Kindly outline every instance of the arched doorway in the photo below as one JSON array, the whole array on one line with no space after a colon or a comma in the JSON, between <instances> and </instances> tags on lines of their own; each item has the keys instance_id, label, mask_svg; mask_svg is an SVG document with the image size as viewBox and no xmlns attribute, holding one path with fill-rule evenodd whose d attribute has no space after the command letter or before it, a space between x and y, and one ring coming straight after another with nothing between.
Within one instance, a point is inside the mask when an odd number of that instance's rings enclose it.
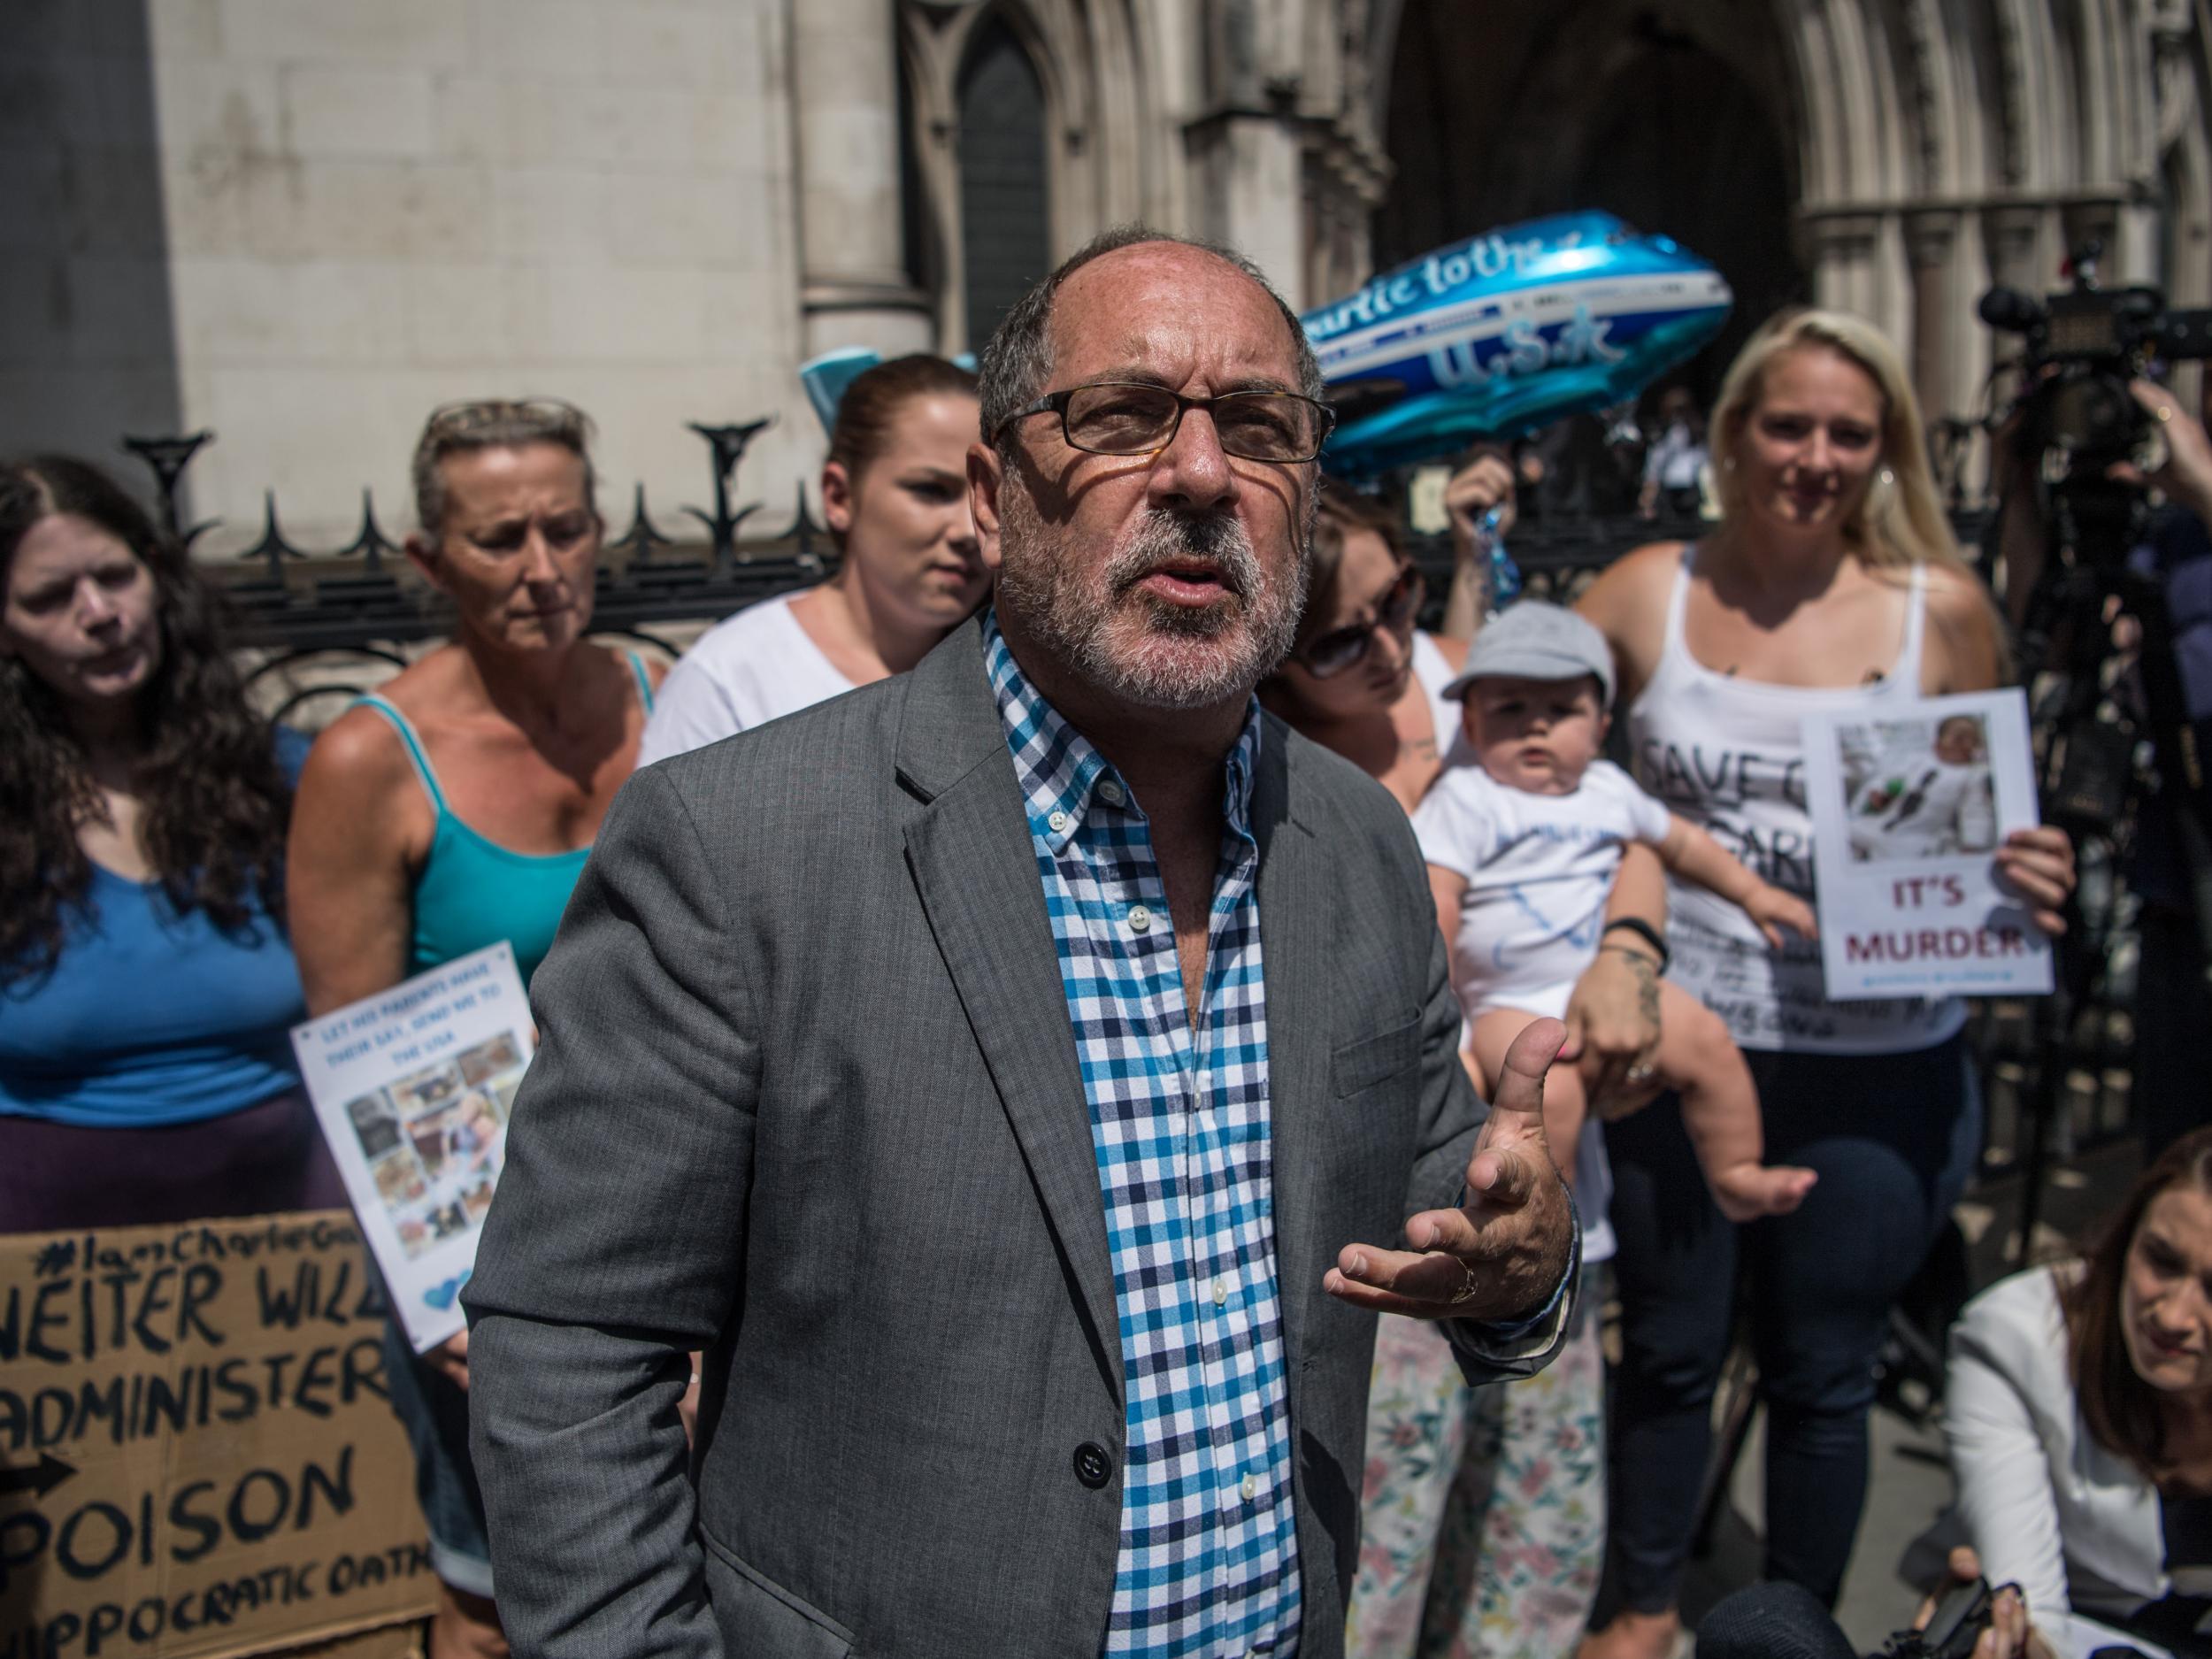
<instances>
[{"instance_id":1,"label":"arched doorway","mask_svg":"<svg viewBox=\"0 0 2212 1659\"><path fill-rule=\"evenodd\" d=\"M1767 0L1729 0L1692 7L1643 0L1569 0L1540 8L1509 0L1405 0L1394 49L1384 131L1396 176L1372 227L1378 269L1489 227L1578 207L1610 211L1643 230L1669 234L1721 269L1738 298L1729 326L1682 376L1705 402L1745 334L1778 305L1810 297L1810 281L1793 245L1798 193L1786 58Z\"/></svg>"}]
</instances>

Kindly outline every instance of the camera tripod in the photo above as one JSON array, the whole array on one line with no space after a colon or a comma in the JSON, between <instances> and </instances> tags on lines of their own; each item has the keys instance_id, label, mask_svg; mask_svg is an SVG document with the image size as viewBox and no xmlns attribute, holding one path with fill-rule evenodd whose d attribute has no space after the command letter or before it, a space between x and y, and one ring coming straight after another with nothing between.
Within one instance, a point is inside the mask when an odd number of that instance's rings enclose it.
<instances>
[{"instance_id":1,"label":"camera tripod","mask_svg":"<svg viewBox=\"0 0 2212 1659\"><path fill-rule=\"evenodd\" d=\"M2069 480L2048 491L2045 565L2031 600L2021 641L2024 679L2048 667L2064 681L2055 709L2038 713L2042 793L2048 816L2077 839L2114 845L2147 807L2164 811L2175 829L2202 964L2212 964L2212 802L2176 657L2170 614L2158 577L2131 566L2128 555L2148 538L2149 513L2142 491L2131 486L2097 477ZM2039 1004L2035 1023L2040 1059L2027 1105L2019 1253L2024 1261L2040 1216L2061 1079L2067 1071L2076 1013L2088 1000L2105 955L2077 931L2057 955L2060 994ZM2114 628L2125 617L2138 630L2133 677L2140 693L2140 718L2130 718L2120 708L2124 688L2108 673ZM2155 799L2147 795L2134 761L2139 734L2150 739L2158 783ZM2196 987L2200 1011L2212 1023L2212 965Z\"/></svg>"}]
</instances>

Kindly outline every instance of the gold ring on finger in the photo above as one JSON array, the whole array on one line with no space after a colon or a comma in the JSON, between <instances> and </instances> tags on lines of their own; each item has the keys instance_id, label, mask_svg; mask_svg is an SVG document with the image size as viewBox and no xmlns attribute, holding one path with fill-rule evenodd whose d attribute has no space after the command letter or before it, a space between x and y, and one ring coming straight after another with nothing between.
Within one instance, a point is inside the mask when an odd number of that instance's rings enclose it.
<instances>
[{"instance_id":1,"label":"gold ring on finger","mask_svg":"<svg viewBox=\"0 0 2212 1659\"><path fill-rule=\"evenodd\" d=\"M1480 1281L1470 1264L1463 1259L1458 1262L1463 1276L1462 1284L1448 1300L1452 1305L1463 1304L1473 1299L1480 1287Z\"/></svg>"}]
</instances>

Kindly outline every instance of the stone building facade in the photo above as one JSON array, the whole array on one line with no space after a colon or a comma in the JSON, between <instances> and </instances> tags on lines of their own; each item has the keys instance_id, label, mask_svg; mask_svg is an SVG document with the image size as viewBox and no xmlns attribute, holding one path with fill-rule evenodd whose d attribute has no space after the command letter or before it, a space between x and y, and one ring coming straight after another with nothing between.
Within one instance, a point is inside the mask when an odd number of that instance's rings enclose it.
<instances>
[{"instance_id":1,"label":"stone building facade","mask_svg":"<svg viewBox=\"0 0 2212 1659\"><path fill-rule=\"evenodd\" d=\"M426 410L444 399L496 392L567 396L598 419L611 517L641 480L664 522L705 495L704 449L684 423L777 416L748 459L742 490L776 520L822 447L794 375L806 356L833 346L970 348L1022 283L1102 227L1136 218L1243 246L1302 304L1346 290L1382 264L1489 226L1553 209L1602 205L1708 254L1732 276L1746 326L1773 302L1807 297L1864 311L1906 347L1932 413L1970 411L1992 357L1972 306L1989 282L2049 288L2070 243L2101 237L2107 280L2161 281L2178 303L2212 304L2212 35L2205 0L27 0L0 65L0 446L112 454L117 434L214 428L220 441L195 468L194 511L243 535L274 488L296 539L344 538L372 486L389 530L403 525L406 452Z\"/></svg>"}]
</instances>

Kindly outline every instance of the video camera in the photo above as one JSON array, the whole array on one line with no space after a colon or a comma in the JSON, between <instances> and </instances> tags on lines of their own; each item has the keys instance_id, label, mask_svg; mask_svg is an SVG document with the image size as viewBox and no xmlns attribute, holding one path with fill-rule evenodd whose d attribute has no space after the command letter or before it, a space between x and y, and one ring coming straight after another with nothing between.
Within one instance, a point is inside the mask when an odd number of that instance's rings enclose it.
<instances>
[{"instance_id":1,"label":"video camera","mask_svg":"<svg viewBox=\"0 0 2212 1659\"><path fill-rule=\"evenodd\" d=\"M2212 310L2170 311L2161 290L2146 285L2107 291L2096 284L2100 244L2091 241L2073 256L2073 286L2039 303L2014 289L1993 287L1979 302L1979 316L1990 327L2022 335L2025 342L2023 448L2063 465L2054 487L2077 480L2102 482L2111 463L2132 458L2149 436L2153 424L2130 389L2153 358L2172 360L2212 358Z\"/></svg>"}]
</instances>

